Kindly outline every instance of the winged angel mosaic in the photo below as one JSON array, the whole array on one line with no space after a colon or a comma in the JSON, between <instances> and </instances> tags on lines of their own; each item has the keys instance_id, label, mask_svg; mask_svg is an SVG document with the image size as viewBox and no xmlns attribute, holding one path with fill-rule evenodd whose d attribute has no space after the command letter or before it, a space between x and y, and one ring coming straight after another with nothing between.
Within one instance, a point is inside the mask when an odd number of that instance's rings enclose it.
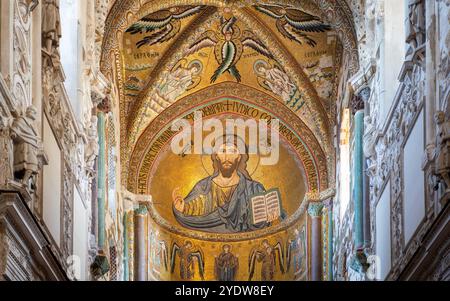
<instances>
[{"instance_id":1,"label":"winged angel mosaic","mask_svg":"<svg viewBox=\"0 0 450 301\"><path fill-rule=\"evenodd\" d=\"M214 47L215 58L219 65L217 69L211 77L211 83L213 83L223 74L227 72L230 73L239 83L241 80L241 76L239 71L236 66L242 55L244 48L248 47L268 58L273 59L274 57L265 45L249 30L241 30L236 24L237 18L233 16L229 19L221 18L221 24L219 33L213 30L209 30L203 33L197 41L190 45L183 55L188 56L204 48Z\"/></svg>"},{"instance_id":2,"label":"winged angel mosaic","mask_svg":"<svg viewBox=\"0 0 450 301\"><path fill-rule=\"evenodd\" d=\"M248 266L249 270L249 281L251 281L255 275L256 266L260 263L260 281L270 281L274 280L277 269L277 265L282 274L289 272L293 264L294 268L294 274L297 279L302 269L302 264L306 255L305 253L306 249L304 227L300 233L297 229L295 232L295 238L287 241L285 246L285 248L281 238L277 239L276 243L272 244L266 239L262 241L260 245L252 249L249 255L249 262Z\"/></svg>"},{"instance_id":3,"label":"winged angel mosaic","mask_svg":"<svg viewBox=\"0 0 450 301\"><path fill-rule=\"evenodd\" d=\"M204 255L201 249L193 244L191 241L186 241L183 246L179 246L175 241L172 246L171 257L171 273L174 273L177 255L178 255L179 259L179 266L180 278L183 280L191 280L195 277L195 273L197 269L200 276L203 281L204 277L204 270L205 266L204 261Z\"/></svg>"}]
</instances>

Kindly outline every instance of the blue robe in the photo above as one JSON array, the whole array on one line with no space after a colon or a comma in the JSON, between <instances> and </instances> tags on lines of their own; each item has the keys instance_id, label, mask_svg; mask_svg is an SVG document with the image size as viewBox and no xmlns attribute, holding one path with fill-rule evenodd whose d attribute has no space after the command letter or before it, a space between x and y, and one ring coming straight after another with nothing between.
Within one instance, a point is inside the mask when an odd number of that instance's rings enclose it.
<instances>
[{"instance_id":1,"label":"blue robe","mask_svg":"<svg viewBox=\"0 0 450 301\"><path fill-rule=\"evenodd\" d=\"M173 212L175 217L180 224L188 228L207 232L222 233L236 233L257 230L271 225L265 222L255 225L252 224L251 208L251 197L257 194L266 191L261 183L248 179L238 172L240 179L238 185L234 191L228 203L205 215L199 216L192 216L186 215L173 208ZM206 196L209 200L211 197L211 188L213 180L217 174L199 181L185 199L186 204L202 195Z\"/></svg>"}]
</instances>

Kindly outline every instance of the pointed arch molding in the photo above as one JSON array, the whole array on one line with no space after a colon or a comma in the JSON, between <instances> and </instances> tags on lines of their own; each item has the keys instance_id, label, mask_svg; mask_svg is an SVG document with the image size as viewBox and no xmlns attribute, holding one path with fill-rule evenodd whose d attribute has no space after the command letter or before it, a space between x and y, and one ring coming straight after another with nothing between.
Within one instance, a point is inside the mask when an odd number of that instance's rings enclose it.
<instances>
[{"instance_id":1,"label":"pointed arch molding","mask_svg":"<svg viewBox=\"0 0 450 301\"><path fill-rule=\"evenodd\" d=\"M122 69L124 65L121 53L124 32L130 26L150 13L177 5L187 5L200 4L197 0L160 1L155 0L117 0L113 4L106 21L103 41L101 63L101 72L116 83L120 100L119 106L121 129L121 157L124 162L129 162L131 153L137 142L139 129L148 125L139 123L139 117L151 91L152 84L156 82L163 68L175 64L180 55L171 46L164 54L161 61L149 77L150 81L146 83L146 89L141 93L129 113L125 111L125 99L123 87L123 74ZM326 113L316 91L305 75L300 65L293 59L292 55L280 42L270 29L266 28L261 24L256 33L261 40L274 50L274 54L283 64L288 74L304 92L305 100L309 103L313 119L317 121L314 132L317 138L321 143L321 148L329 154L334 154L331 134L334 121L329 121ZM344 52L344 66L351 75L358 71L358 55L356 37L353 23L352 14L345 0L304 0L302 4L302 8L320 17L333 26L343 46ZM242 6L242 9L235 9L235 14L247 24L258 24L258 20L252 11L246 8L249 4L240 4L236 1L234 7ZM191 24L195 26L205 23L215 11L215 9L209 9L196 18ZM205 0L200 3L214 7L222 7L226 5L230 5L230 1L222 0ZM173 45L182 46L187 35L199 34L194 31L190 32L186 29L179 36ZM282 0L276 3L298 6L298 1ZM127 175L123 174L123 179L126 183ZM334 164L334 160L329 160L328 164ZM270 1L258 1L262 3L270 3ZM128 169L125 165L121 165L124 169Z\"/></svg>"},{"instance_id":2,"label":"pointed arch molding","mask_svg":"<svg viewBox=\"0 0 450 301\"><path fill-rule=\"evenodd\" d=\"M294 112L271 96L254 88L233 82L224 82L193 93L183 98L155 117L139 138L130 158L129 173L127 187L129 191L139 194L147 194L149 175L159 151L154 149L162 149L162 143L167 144L170 140L166 139L166 131L170 131L171 123L176 119L189 114L194 110L207 106L214 106L214 104L230 101L244 104L255 109L266 116L279 119L281 125L286 126L291 134L291 146L304 167L310 193L324 191L329 188L327 157L318 140L305 123L300 120ZM233 113L232 109L221 114Z\"/></svg>"}]
</instances>

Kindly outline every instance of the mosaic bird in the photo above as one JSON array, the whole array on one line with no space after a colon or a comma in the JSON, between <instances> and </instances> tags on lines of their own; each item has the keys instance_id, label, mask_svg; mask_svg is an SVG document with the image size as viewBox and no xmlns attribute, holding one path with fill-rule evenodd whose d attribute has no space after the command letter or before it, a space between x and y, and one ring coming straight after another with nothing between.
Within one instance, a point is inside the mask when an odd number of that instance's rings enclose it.
<instances>
[{"instance_id":1,"label":"mosaic bird","mask_svg":"<svg viewBox=\"0 0 450 301\"><path fill-rule=\"evenodd\" d=\"M152 34L137 42L136 44L138 48L148 45L149 46L169 41L179 33L181 26L181 20L194 15L202 11L207 6L201 5L196 6L180 6L162 10L153 13L142 19L131 26L126 32L133 34L146 33L152 32Z\"/></svg>"},{"instance_id":2,"label":"mosaic bird","mask_svg":"<svg viewBox=\"0 0 450 301\"><path fill-rule=\"evenodd\" d=\"M323 23L319 17L314 16L296 8L283 6L274 4L269 5L255 5L256 10L269 16L272 18L276 19L276 26L278 30L283 36L296 42L302 45L305 42L312 47L316 47L317 42L306 33L311 32L323 32L331 30L331 26Z\"/></svg>"},{"instance_id":3,"label":"mosaic bird","mask_svg":"<svg viewBox=\"0 0 450 301\"><path fill-rule=\"evenodd\" d=\"M222 17L221 22L220 33L210 30L203 33L197 41L190 45L190 47L184 52L185 56L192 54L204 48L210 47L214 47L214 51L216 60L219 64L219 66L211 78L211 83L213 83L217 80L219 76L227 72L230 73L239 83L241 80L241 75L235 64L241 59L244 47L248 47L269 58L272 59L274 58L268 49L256 37L251 31L246 30L241 33L240 29L236 25L237 17L232 17L227 20Z\"/></svg>"}]
</instances>

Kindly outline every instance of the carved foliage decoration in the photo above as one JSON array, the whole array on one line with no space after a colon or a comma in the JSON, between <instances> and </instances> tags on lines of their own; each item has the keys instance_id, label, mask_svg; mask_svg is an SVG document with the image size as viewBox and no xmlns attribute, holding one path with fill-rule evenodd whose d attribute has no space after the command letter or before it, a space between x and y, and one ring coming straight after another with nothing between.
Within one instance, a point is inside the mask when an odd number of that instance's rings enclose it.
<instances>
[{"instance_id":1,"label":"carved foliage decoration","mask_svg":"<svg viewBox=\"0 0 450 301\"><path fill-rule=\"evenodd\" d=\"M391 178L391 217L392 265L397 268L406 261L404 252L405 246L403 231L403 163L403 146L407 139L410 131L414 125L423 105L425 85L424 76L424 70L418 65L414 65L406 74L400 87L401 93L400 97L394 106L394 109L386 131L376 143L375 148L375 155L369 158L369 166L374 167L370 172L370 192L371 214L373 217L375 210L375 206L385 184ZM375 226L373 218L371 222L372 241L374 241L375 234ZM416 250L417 245L413 244L409 247L408 252L412 254ZM395 277L395 273L390 277Z\"/></svg>"},{"instance_id":2,"label":"carved foliage decoration","mask_svg":"<svg viewBox=\"0 0 450 301\"><path fill-rule=\"evenodd\" d=\"M24 0L14 0L14 15L13 24L14 28L13 43L13 57L14 63L13 67L12 90L13 98L16 100L16 104L23 107L28 107L31 103L31 37L30 33L31 25L31 19L28 1Z\"/></svg>"},{"instance_id":3,"label":"carved foliage decoration","mask_svg":"<svg viewBox=\"0 0 450 301\"><path fill-rule=\"evenodd\" d=\"M72 254L73 246L73 209L74 187L79 187L80 191L80 195L83 200L89 200L91 192L89 181L89 174L86 169L87 169L86 159L84 155L85 145L83 134L79 132L74 116L70 108L69 100L65 96L60 66L54 57L50 58L44 53L43 80L43 104L47 119L53 130L56 139L61 148L63 163L62 171L63 175L61 209L61 249L62 255L66 258Z\"/></svg>"}]
</instances>

